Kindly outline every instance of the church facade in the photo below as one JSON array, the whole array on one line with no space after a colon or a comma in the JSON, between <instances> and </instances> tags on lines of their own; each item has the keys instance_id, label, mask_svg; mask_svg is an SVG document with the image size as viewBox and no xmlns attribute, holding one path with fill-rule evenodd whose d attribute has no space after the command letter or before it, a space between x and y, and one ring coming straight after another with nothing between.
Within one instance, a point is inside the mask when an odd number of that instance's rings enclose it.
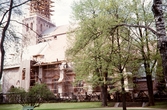
<instances>
[{"instance_id":1,"label":"church facade","mask_svg":"<svg viewBox=\"0 0 167 110\"><path fill-rule=\"evenodd\" d=\"M45 83L48 87L55 95L59 93L61 97L66 97L69 93L73 93L74 89L73 85L75 74L72 70L72 64L66 61L65 55L65 51L67 48L67 39L68 25L59 26L55 26L50 20L50 18L52 10L49 8L53 6L50 4L54 3L50 0L43 0L39 1L31 1L29 5L30 6L29 10L30 14L31 15L23 19L23 27L22 34L24 39L22 40L23 45L23 51L20 58L19 63L16 64L11 66L12 65L5 65L3 74L2 83L3 93L5 93L9 90L11 86L17 87L21 87L27 90L36 83Z\"/></svg>"}]
</instances>

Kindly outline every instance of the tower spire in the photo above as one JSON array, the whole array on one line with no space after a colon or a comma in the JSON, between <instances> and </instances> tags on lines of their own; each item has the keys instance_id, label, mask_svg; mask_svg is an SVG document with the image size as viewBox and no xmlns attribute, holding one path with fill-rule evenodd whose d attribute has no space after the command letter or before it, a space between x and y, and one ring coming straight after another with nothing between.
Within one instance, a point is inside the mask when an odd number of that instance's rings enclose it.
<instances>
[{"instance_id":1,"label":"tower spire","mask_svg":"<svg viewBox=\"0 0 167 110\"><path fill-rule=\"evenodd\" d=\"M32 0L30 3L30 12L29 10L30 14L31 15L32 15L36 14L41 16L42 17L47 18L45 19L50 20L50 16L53 15L50 13L54 11L49 8L54 7L50 4L55 3L51 0Z\"/></svg>"}]
</instances>

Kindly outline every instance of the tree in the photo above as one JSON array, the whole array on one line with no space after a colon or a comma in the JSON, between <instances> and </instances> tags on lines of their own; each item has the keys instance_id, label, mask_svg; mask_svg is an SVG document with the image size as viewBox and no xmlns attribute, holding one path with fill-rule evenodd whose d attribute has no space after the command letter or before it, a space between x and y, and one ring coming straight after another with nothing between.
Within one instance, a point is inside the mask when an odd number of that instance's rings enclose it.
<instances>
[{"instance_id":1,"label":"tree","mask_svg":"<svg viewBox=\"0 0 167 110\"><path fill-rule=\"evenodd\" d=\"M79 21L79 29L77 30L75 35L78 37L82 36L81 40L78 38L74 44L76 44L72 50L75 54L71 54L78 58L79 60L79 65L84 61L80 59L82 54L83 59L87 59L85 58L90 53L83 53L89 50L86 48L88 48L92 46L92 43L91 35L90 32L95 34L99 32L108 35L106 30L110 29L110 33L109 36L112 37L112 35L118 35L119 38L119 32L121 29L120 27L124 26L129 27L130 33L133 34L133 49L136 49L136 52L139 54L137 58L135 55L132 59L135 59L138 64L138 68L141 63L144 65L147 81L148 91L149 95L149 99L150 105L154 105L153 91L152 78L152 74L154 73L154 69L156 65L159 54L159 52L157 49L156 45L157 45L155 36L152 34L159 35L165 35L153 30L153 29L149 27L152 26L152 18L150 21L151 15L150 10L146 9L146 7L149 7L147 3L139 1L133 0L133 4L129 5L126 4L126 8L122 5L117 5L115 1L112 1L113 6L111 6L111 2L107 1L106 0L104 4L101 0L101 5L95 3L98 1L86 2L79 3L83 5L83 7L79 5L78 6L74 13L74 18L76 18L76 21ZM110 60L106 60L110 62L112 58L112 68L110 73L113 74L113 70L116 68L121 71L118 72L122 73L123 68L126 68L123 66L119 66L119 68L118 69L116 65L117 63L118 66L121 60L117 61L120 58L118 57L114 59L118 59L115 61L113 60L111 54L116 54L118 54L114 56L126 57L123 55L122 51L115 53L114 52L110 50L105 50L111 53L110 54L105 54L104 57L101 53L105 52L104 51L100 52L100 48L102 47L99 43L94 47L99 47L96 49L94 48L96 51L93 53L99 56L96 56L95 58L97 62L97 58L102 58L105 62L107 64L105 59L109 56ZM90 58L87 62L83 63L84 64L80 67L79 71L81 71L84 65L88 64L85 69L87 71L90 65L88 61L93 59ZM158 44L161 46L160 53L161 53L165 54L164 50L164 46L160 45L161 43ZM107 44L107 45L112 47L113 48L112 46L120 47L115 45L111 41L111 44ZM96 7L100 6L103 7L103 11L99 8ZM160 41L164 41L163 43L165 43L164 39L165 38L161 38ZM121 8L124 8L126 11L120 11ZM96 36L93 40L97 39L100 35ZM90 27L91 22L92 23L96 23L95 24ZM120 65L125 64L129 62L127 62L123 62ZM89 33L83 29L86 29L90 31ZM84 36L91 36L88 39ZM100 63L94 62L95 66L96 65ZM99 19L99 18L103 16L103 19ZM162 23L160 27L164 27ZM76 53L80 52L81 54L79 55ZM93 74L98 79L99 76L97 76ZM102 32L100 27L103 27ZM118 45L122 42L117 42ZM155 5L154 7L155 9L155 6L161 6L159 5ZM123 50L118 48L117 48L117 50ZM77 41L82 43L76 43ZM106 19L107 23L104 22ZM126 16L126 20L124 19ZM117 31L118 33L116 33L116 29ZM84 34L81 32L85 32ZM126 36L129 34L125 34ZM106 2L108 5L105 4ZM94 19L94 21L91 20ZM164 29L163 32L165 32ZM163 58L165 58L164 55ZM120 7L117 6L122 6ZM93 26L93 31L92 29ZM151 31L152 33L149 32ZM75 55L77 54L78 56Z\"/></svg>"},{"instance_id":2,"label":"tree","mask_svg":"<svg viewBox=\"0 0 167 110\"><path fill-rule=\"evenodd\" d=\"M123 110L126 110L126 94L125 87L129 85L126 85L125 83L125 79L129 76L126 74L126 70L125 70L127 66L130 62L130 58L131 59L133 54L131 54L131 51L130 53L132 46L132 39L130 35L129 30L125 27L121 27L117 28L113 34L112 40L114 40L114 42L115 42L113 47L115 52L112 53L113 59L112 57L112 62L111 60L113 67L114 65L114 70L113 68L115 75L116 73L118 77L115 78L118 80L113 80L114 84L115 83L120 81L121 83L120 84L122 99L123 106Z\"/></svg>"},{"instance_id":3,"label":"tree","mask_svg":"<svg viewBox=\"0 0 167 110\"><path fill-rule=\"evenodd\" d=\"M70 55L75 65L76 76L79 81L84 79L87 83L93 81L93 85L97 87L97 85L101 87L101 91L102 100L102 104L103 106L107 106L107 77L109 73L110 75L109 68L109 61L108 64L104 64L106 63L102 57L109 48L103 48L106 47L108 43L108 39L107 37L105 32L102 32L102 28L108 23L106 22L105 24L98 22L103 18L100 18L98 14L98 10L100 10L100 5L98 1L96 0L92 1L88 0L89 1L84 1L76 3L74 7L73 6L74 14L75 16L78 21L82 21L78 24L80 25L78 29L76 30L75 31L75 41L76 41L72 48L67 52L67 55ZM102 27L101 27L97 24L100 23ZM88 78L88 76L92 76L92 78ZM105 36L107 39L103 39ZM87 6L87 8L83 7ZM76 11L80 11L79 13ZM81 77L82 75L82 78L78 78ZM86 5L81 5L84 4Z\"/></svg>"},{"instance_id":4,"label":"tree","mask_svg":"<svg viewBox=\"0 0 167 110\"><path fill-rule=\"evenodd\" d=\"M130 45L130 39L129 32L128 28L124 27L114 27L121 22L126 22L126 18L124 15L127 10L123 10L125 3L119 1L119 2L112 0L108 1L88 0L76 2L73 8L74 13L73 13L75 21L77 21L79 26L74 30L74 34L75 38L72 40L72 44L66 54L70 57L71 61L74 62L75 71L77 75L76 76L79 81L83 79L93 82L93 84L101 86L102 105L107 107L107 100L106 96L107 90L107 85L112 82L108 80L108 76L112 76L117 73L119 77L120 75L122 93L125 97L125 89L124 80L125 76L123 75L125 67L128 62L130 54L129 55ZM124 97L124 110L126 110L125 99ZM127 14L128 17L128 13Z\"/></svg>"},{"instance_id":5,"label":"tree","mask_svg":"<svg viewBox=\"0 0 167 110\"><path fill-rule=\"evenodd\" d=\"M147 28L143 28L140 27L136 28L132 28L133 39L135 48L133 49L136 49L138 54L139 54L137 60L140 61L139 64L144 66L144 73L146 74L147 84L149 99L149 103L150 105L154 105L153 87L152 78L152 77L156 77L154 76L156 75L152 76L155 72L155 69L159 53L157 47L156 36L154 36ZM146 27L149 26L149 27L152 26L152 19L153 17L150 10L149 9L150 6L149 5L150 3L147 4L145 1L135 0L133 0L132 6L130 6L134 9L130 12L132 12L134 16L133 15L133 20L130 22L132 22L139 26L142 25Z\"/></svg>"},{"instance_id":6,"label":"tree","mask_svg":"<svg viewBox=\"0 0 167 110\"><path fill-rule=\"evenodd\" d=\"M132 19L129 19L129 21L125 23L122 22L114 27L125 26L126 26L130 28L131 31L130 31L133 38L133 51L136 50L137 57L134 57L133 55L133 59L135 58L137 65L136 63L136 67L133 66L135 71L137 70L134 68L139 68L139 65L143 64L144 65L144 69L146 76L147 80L147 84L149 97L149 101L150 105L154 105L153 88L152 79L152 75L155 71L155 69L154 69L156 65L158 57L159 57L159 52L157 49L157 44L156 40L157 38L151 33L158 35L158 33L149 27L152 26L152 19L149 18L152 18L151 11L146 8L146 7L150 7L145 1L141 2L140 0L133 0L133 1L131 5L132 6L126 7L131 10L131 15ZM133 73L134 73L134 71L130 71ZM149 32L151 31L152 33Z\"/></svg>"},{"instance_id":7,"label":"tree","mask_svg":"<svg viewBox=\"0 0 167 110\"><path fill-rule=\"evenodd\" d=\"M167 82L167 59L166 55L167 57L167 46L166 46L167 44L165 24L163 14L162 0L153 0L152 10L154 15L155 22L157 33L158 33L157 36L158 42L157 40L158 44L158 49L159 49L162 60L163 73L164 75L165 82Z\"/></svg>"},{"instance_id":8,"label":"tree","mask_svg":"<svg viewBox=\"0 0 167 110\"><path fill-rule=\"evenodd\" d=\"M0 47L1 51L1 62L0 75L0 79L1 79L3 71L4 61L4 57L5 53L4 44L5 40L7 37L6 33L10 24L11 19L12 15L12 11L16 8L30 1L31 0L27 0L21 3L15 5L15 4L14 0L9 0L11 1L6 1L1 3L0 6L2 6L2 8L0 8L0 10L3 10L0 12L4 12L0 14L2 14L2 16L0 20L0 27L2 28L1 39L1 49ZM17 12L16 10L15 12Z\"/></svg>"}]
</instances>

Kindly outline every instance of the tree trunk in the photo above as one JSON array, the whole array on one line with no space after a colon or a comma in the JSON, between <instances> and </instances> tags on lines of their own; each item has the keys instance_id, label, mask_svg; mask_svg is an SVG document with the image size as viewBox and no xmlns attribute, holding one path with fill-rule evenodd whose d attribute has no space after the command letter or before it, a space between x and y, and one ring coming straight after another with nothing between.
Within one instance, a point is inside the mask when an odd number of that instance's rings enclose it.
<instances>
[{"instance_id":1,"label":"tree trunk","mask_svg":"<svg viewBox=\"0 0 167 110\"><path fill-rule=\"evenodd\" d=\"M3 46L6 35L6 32L10 23L11 17L12 12L13 0L10 0L10 5L8 15L7 22L4 27L2 32L1 43L1 48L0 46L1 52L1 62L0 75L0 79L1 79L3 71L4 61L4 54L5 56L4 44Z\"/></svg>"},{"instance_id":2,"label":"tree trunk","mask_svg":"<svg viewBox=\"0 0 167 110\"><path fill-rule=\"evenodd\" d=\"M124 85L126 85L124 84L124 78L122 74L122 78L121 78L121 89L122 89L122 107L123 107L123 110L126 110L126 92L125 91ZM123 74L123 73L122 73Z\"/></svg>"},{"instance_id":3,"label":"tree trunk","mask_svg":"<svg viewBox=\"0 0 167 110\"><path fill-rule=\"evenodd\" d=\"M147 75L146 77L147 81L147 85L149 98L149 104L150 106L154 106L155 105L154 102L153 89L152 76L151 75Z\"/></svg>"},{"instance_id":4,"label":"tree trunk","mask_svg":"<svg viewBox=\"0 0 167 110\"><path fill-rule=\"evenodd\" d=\"M1 78L3 73L4 61L4 54L5 56L4 44L3 46L6 35L6 32L9 26L11 19L12 9L20 6L30 1L31 0L24 1L23 3L13 6L13 1L15 0L10 0L10 2L9 9L5 11L3 15L2 14L2 19L0 21L0 27L4 21L5 24L4 19L4 17L5 19L7 15L7 20L5 25L3 26L5 27L1 26L3 27L1 39L0 46L1 58L1 60L0 65L1 63L0 68L0 80Z\"/></svg>"},{"instance_id":5,"label":"tree trunk","mask_svg":"<svg viewBox=\"0 0 167 110\"><path fill-rule=\"evenodd\" d=\"M103 76L104 74L104 81L101 87L101 94L102 106L104 106L104 107L108 105L107 102L107 95L108 97L107 87L106 80L107 82L108 73L106 72L104 72Z\"/></svg>"},{"instance_id":6,"label":"tree trunk","mask_svg":"<svg viewBox=\"0 0 167 110\"><path fill-rule=\"evenodd\" d=\"M101 87L101 95L102 105L103 107L107 106L107 85L105 84L104 83Z\"/></svg>"},{"instance_id":7,"label":"tree trunk","mask_svg":"<svg viewBox=\"0 0 167 110\"><path fill-rule=\"evenodd\" d=\"M156 27L156 29L158 33L157 37L158 39L158 48L159 48L162 60L163 73L165 77L165 81L167 82L167 40L165 26L163 15L162 2L162 0L154 0L153 2L152 9L154 16Z\"/></svg>"}]
</instances>

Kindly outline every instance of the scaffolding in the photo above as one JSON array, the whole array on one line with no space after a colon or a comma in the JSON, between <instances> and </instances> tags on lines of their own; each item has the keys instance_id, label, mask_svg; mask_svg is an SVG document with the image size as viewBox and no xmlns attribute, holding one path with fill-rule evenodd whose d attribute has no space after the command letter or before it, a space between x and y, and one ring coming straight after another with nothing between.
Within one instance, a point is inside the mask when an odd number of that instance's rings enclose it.
<instances>
[{"instance_id":1,"label":"scaffolding","mask_svg":"<svg viewBox=\"0 0 167 110\"><path fill-rule=\"evenodd\" d=\"M50 9L54 6L50 5L55 2L51 1L53 0L32 0L29 5L30 5L30 15L36 14L40 15L45 18L49 20L50 20L50 16L53 15L50 13L55 11Z\"/></svg>"},{"instance_id":2,"label":"scaffolding","mask_svg":"<svg viewBox=\"0 0 167 110\"><path fill-rule=\"evenodd\" d=\"M68 97L73 91L73 86L72 84L74 80L75 74L72 69L67 66L67 62L66 64L65 61L57 61L53 62L45 62L37 63L39 62L33 63L32 63L31 67L30 82L30 86L32 86L37 82L45 83L50 90L57 96L57 94L60 94L61 97ZM41 74L42 76L39 75Z\"/></svg>"}]
</instances>

